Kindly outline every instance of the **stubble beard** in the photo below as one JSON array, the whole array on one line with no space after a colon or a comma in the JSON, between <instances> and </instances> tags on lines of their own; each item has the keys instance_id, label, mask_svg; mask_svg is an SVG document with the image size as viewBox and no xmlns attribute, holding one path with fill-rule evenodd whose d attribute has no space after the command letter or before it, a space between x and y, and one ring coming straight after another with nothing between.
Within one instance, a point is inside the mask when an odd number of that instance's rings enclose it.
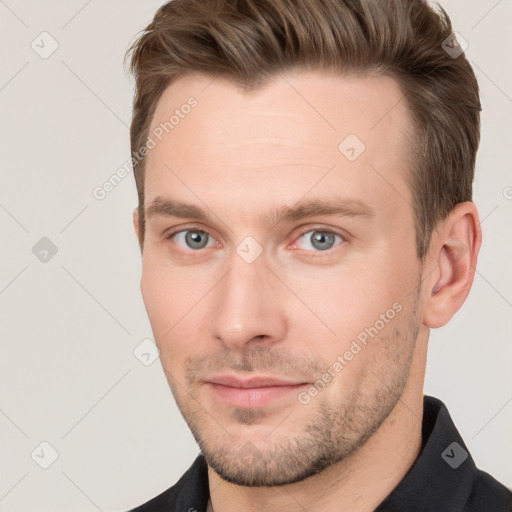
<instances>
[{"instance_id":1,"label":"stubble beard","mask_svg":"<svg viewBox=\"0 0 512 512\"><path fill-rule=\"evenodd\" d=\"M370 368L363 368L349 394L344 396L341 403L330 404L324 395L317 396L307 405L300 405L297 401L297 407L311 407L312 416L299 433L291 436L279 432L279 426L261 442L248 436L244 438L234 438L222 425L222 420L216 421L215 412L207 411L199 405L179 386L172 379L168 379L177 404L208 464L221 478L236 485L254 487L287 485L304 480L345 459L358 450L379 428L393 410L403 394L409 375L415 344L420 328L417 296L408 315L409 319L402 331L393 328L393 335L373 340L369 343L387 343L386 364L375 368L387 370L387 380L383 380ZM267 413L263 410L233 409L231 419L242 425L251 425L262 420ZM283 424L289 420L293 425L293 411ZM212 428L221 432L213 436Z\"/></svg>"}]
</instances>

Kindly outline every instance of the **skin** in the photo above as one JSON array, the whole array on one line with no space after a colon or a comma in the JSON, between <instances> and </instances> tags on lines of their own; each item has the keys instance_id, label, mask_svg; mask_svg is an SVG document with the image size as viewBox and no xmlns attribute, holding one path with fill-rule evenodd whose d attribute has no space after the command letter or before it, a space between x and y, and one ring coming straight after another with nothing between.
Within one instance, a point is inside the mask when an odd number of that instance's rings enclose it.
<instances>
[{"instance_id":1,"label":"skin","mask_svg":"<svg viewBox=\"0 0 512 512\"><path fill-rule=\"evenodd\" d=\"M387 77L328 76L320 72L295 72L277 77L262 89L244 93L230 82L197 75L180 78L168 87L157 105L150 132L194 95L199 105L149 152L145 182L146 231L143 238L141 289L166 376L181 411L209 463L209 483L213 509L221 512L270 510L373 511L402 479L420 452L423 387L429 328L443 326L462 305L470 289L481 239L477 211L472 202L461 203L436 227L425 262L417 259L411 193L407 184L407 131L411 130L407 108L395 81ZM207 382L215 374L275 376L308 384L306 391L346 352L364 329L378 325L377 332L323 387L304 404L294 390L267 405L235 407L220 400ZM366 204L372 215L330 215L318 213L287 221L267 220L263 214L315 200ZM207 218L169 216L169 210L147 215L157 197L195 205L209 214ZM356 134L367 148L351 162L337 148L348 134ZM238 246L255 255L253 247L245 244L251 235L263 252L249 264L237 251ZM375 323L394 305L401 310L381 326ZM206 248L198 247L197 241L207 241ZM327 245L315 243L314 234Z\"/></svg>"}]
</instances>

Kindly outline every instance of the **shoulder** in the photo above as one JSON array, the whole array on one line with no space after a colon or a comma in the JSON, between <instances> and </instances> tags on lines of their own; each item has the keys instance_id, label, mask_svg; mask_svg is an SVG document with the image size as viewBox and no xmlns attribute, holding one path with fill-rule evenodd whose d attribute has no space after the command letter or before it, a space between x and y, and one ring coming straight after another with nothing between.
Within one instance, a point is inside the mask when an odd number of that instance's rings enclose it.
<instances>
[{"instance_id":1,"label":"shoulder","mask_svg":"<svg viewBox=\"0 0 512 512\"><path fill-rule=\"evenodd\" d=\"M465 508L465 512L486 512L490 511L501 512L512 512L512 491L484 471L477 470L469 498Z\"/></svg>"}]
</instances>

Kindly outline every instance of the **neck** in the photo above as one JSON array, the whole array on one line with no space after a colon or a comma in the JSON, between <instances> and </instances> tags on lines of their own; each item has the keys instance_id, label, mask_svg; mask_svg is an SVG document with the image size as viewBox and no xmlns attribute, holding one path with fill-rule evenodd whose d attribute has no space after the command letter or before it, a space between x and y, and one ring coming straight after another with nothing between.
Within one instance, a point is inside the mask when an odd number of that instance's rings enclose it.
<instances>
[{"instance_id":1,"label":"neck","mask_svg":"<svg viewBox=\"0 0 512 512\"><path fill-rule=\"evenodd\" d=\"M330 512L334 510L341 512L372 512L401 481L418 456L422 443L423 394L424 360L423 356L426 349L427 339L419 337L416 353L410 372L410 377L400 399L391 413L367 442L349 457L317 474L299 482L276 487L248 487L240 486L224 481L212 468L208 468L210 495L214 512L238 512L242 510L253 512L272 510L280 510L286 512L297 512L307 510L318 512Z\"/></svg>"}]
</instances>

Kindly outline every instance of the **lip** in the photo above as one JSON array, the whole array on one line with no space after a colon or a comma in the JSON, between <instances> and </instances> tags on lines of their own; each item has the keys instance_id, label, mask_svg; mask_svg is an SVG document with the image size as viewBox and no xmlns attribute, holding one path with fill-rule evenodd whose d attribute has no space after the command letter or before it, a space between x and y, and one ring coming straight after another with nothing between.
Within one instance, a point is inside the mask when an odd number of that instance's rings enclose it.
<instances>
[{"instance_id":1,"label":"lip","mask_svg":"<svg viewBox=\"0 0 512 512\"><path fill-rule=\"evenodd\" d=\"M279 386L291 386L306 383L303 381L293 381L267 376L256 376L245 379L241 379L231 375L220 375L222 376L217 376L207 379L207 382L231 387L242 388L255 388Z\"/></svg>"},{"instance_id":2,"label":"lip","mask_svg":"<svg viewBox=\"0 0 512 512\"><path fill-rule=\"evenodd\" d=\"M264 407L277 400L288 397L294 392L298 391L303 387L311 384L301 381L293 381L285 380L273 377L259 376L246 379L242 379L229 375L212 377L206 381L207 386L211 393L218 399L228 405L243 408L253 408Z\"/></svg>"}]
</instances>

